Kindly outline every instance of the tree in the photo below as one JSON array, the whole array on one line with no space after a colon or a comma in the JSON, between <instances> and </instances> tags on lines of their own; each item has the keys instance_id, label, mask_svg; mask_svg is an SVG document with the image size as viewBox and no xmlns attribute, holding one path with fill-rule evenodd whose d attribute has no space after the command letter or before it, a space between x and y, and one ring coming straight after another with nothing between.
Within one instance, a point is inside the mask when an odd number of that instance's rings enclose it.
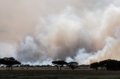
<instances>
[{"instance_id":1,"label":"tree","mask_svg":"<svg viewBox=\"0 0 120 79\"><path fill-rule=\"evenodd\" d=\"M60 67L60 71L62 66L63 68L63 65L65 65L68 63L63 60L59 60L57 61L52 61L53 64L56 65L58 71L59 67Z\"/></svg>"},{"instance_id":2,"label":"tree","mask_svg":"<svg viewBox=\"0 0 120 79\"><path fill-rule=\"evenodd\" d=\"M90 67L96 69L96 71L98 67L102 67L101 68L105 67L107 71L108 70L120 70L120 61L108 59L106 60L100 61L99 63L97 62L90 64Z\"/></svg>"},{"instance_id":3,"label":"tree","mask_svg":"<svg viewBox=\"0 0 120 79\"><path fill-rule=\"evenodd\" d=\"M106 68L107 60L103 60L105 61L100 61L98 64L100 68L101 66L101 70L102 69Z\"/></svg>"},{"instance_id":4,"label":"tree","mask_svg":"<svg viewBox=\"0 0 120 79\"><path fill-rule=\"evenodd\" d=\"M69 62L67 65L73 70L78 67L78 63L76 62Z\"/></svg>"},{"instance_id":5,"label":"tree","mask_svg":"<svg viewBox=\"0 0 120 79\"><path fill-rule=\"evenodd\" d=\"M9 69L7 70L12 70L12 66L16 64L22 64L20 62L16 60L12 57L5 57L1 59L0 60L0 64L3 64L7 66L5 67Z\"/></svg>"},{"instance_id":6,"label":"tree","mask_svg":"<svg viewBox=\"0 0 120 79\"><path fill-rule=\"evenodd\" d=\"M90 64L90 68L96 69L97 71L99 64L98 62L95 62Z\"/></svg>"},{"instance_id":7,"label":"tree","mask_svg":"<svg viewBox=\"0 0 120 79\"><path fill-rule=\"evenodd\" d=\"M119 66L119 62L117 60L113 60L109 59L104 61L106 61L106 69L109 70L119 70L120 69Z\"/></svg>"}]
</instances>

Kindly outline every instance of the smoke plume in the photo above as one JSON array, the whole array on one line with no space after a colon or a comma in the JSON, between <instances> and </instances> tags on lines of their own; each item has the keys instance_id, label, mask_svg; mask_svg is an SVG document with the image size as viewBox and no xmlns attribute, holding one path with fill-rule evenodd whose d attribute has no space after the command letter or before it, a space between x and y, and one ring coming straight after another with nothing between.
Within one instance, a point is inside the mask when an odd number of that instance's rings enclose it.
<instances>
[{"instance_id":1,"label":"smoke plume","mask_svg":"<svg viewBox=\"0 0 120 79\"><path fill-rule=\"evenodd\" d=\"M57 3L63 3L60 1L56 2L56 0L51 0L54 2L52 3L48 1L43 1L41 0L40 3L39 7L34 5L33 10L35 7L35 18L31 17L31 15L34 16L34 13L30 12L30 15L29 12L30 10L27 12L30 16L27 16L27 22L25 22L21 21L21 17L18 18L20 19L15 21L20 22L18 21L22 22L27 28L23 29L23 32L17 33L15 31L13 32L8 29L4 28L0 28L0 31L4 37L5 38L9 38L5 35L10 31L13 35L12 39L12 43L13 43L13 40L19 40L18 44L11 44L11 43L5 42L1 42L0 45L1 57L6 56L13 56L19 60L20 61L26 63L49 63L53 60L62 59L62 60L71 61L75 61L79 63L80 64L89 64L93 62L99 61L107 59L115 59L120 60L120 53L119 55L120 49L120 7L118 3L120 2L119 0L100 0L102 1L94 0L90 1L86 0L78 0L74 1L70 0L65 0L65 3L60 5ZM8 25L10 24L12 28L16 29L15 25L16 25L20 28L21 25L18 25L19 23L12 24L8 23ZM36 4L40 1L35 2L30 0L30 3ZM2 47L7 47L7 51L3 51L6 49L2 49ZM24 3L24 5L27 4L26 8L31 4L27 3L29 4ZM57 8L52 8L56 5L58 5ZM9 49L11 53L7 53ZM24 1L19 1L23 4ZM41 4L46 4L46 6ZM39 9L41 11L36 11ZM50 4L54 4L54 6L52 5ZM20 4L18 7L20 8ZM2 41L5 39L1 39ZM19 37L20 35L20 38L16 38ZM15 37L14 35L16 33ZM39 16L39 21L38 19ZM1 53L4 52L6 53Z\"/></svg>"}]
</instances>

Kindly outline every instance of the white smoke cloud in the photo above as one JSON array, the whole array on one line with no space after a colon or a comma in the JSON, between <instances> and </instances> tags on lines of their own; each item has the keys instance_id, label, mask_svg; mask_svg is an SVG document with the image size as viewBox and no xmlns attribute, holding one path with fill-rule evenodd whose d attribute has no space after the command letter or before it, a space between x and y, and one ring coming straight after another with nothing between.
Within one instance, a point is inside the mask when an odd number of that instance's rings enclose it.
<instances>
[{"instance_id":1,"label":"white smoke cloud","mask_svg":"<svg viewBox=\"0 0 120 79\"><path fill-rule=\"evenodd\" d=\"M31 60L29 59L32 59L31 62L33 61L34 62L38 60L42 61L48 59L46 58L57 59L65 59L66 56L69 56L74 57L74 56L80 47L81 48L86 48L88 52L89 51L91 50L90 44L91 46L91 39L90 35L88 31L84 31L87 29L85 28L84 27L84 21L75 14L73 9L72 8L68 6L65 10L60 13L62 14L55 15L51 15L46 18L42 18L41 21L42 21L42 25L40 24L37 29L38 30L36 35L35 37L27 36L24 42L20 44L20 47L18 49L18 59L22 61L26 61L27 62ZM87 39L88 38L90 39Z\"/></svg>"},{"instance_id":2,"label":"white smoke cloud","mask_svg":"<svg viewBox=\"0 0 120 79\"><path fill-rule=\"evenodd\" d=\"M120 2L119 0L100 0L102 1L94 0L89 1L87 0L78 0L74 1L70 0L63 0L57 2L56 0L48 1L46 4L46 1L37 1L35 2L30 0L30 1L31 2L27 3L22 0L19 3L16 1L17 6L14 9L15 3L14 5L10 4L15 0L9 2L11 3L7 6L12 6L9 11L9 9L5 6L0 4L0 6L4 6L4 7L7 12L6 11L6 17L5 14L4 10L0 7L1 12L0 16L5 19L0 19L2 28L0 28L0 30L6 30L1 33L0 32L1 38L0 48L1 54L0 52L1 57L7 56L11 56L15 57L22 62L27 63L41 63L45 64L50 62L53 60L62 59L68 61L76 61L80 64L90 63L103 60L106 59L115 59L120 60L119 58L120 54L119 55L120 49L119 51L120 41L119 37L120 33L120 8L118 3ZM2 41L8 40L17 41L17 38L20 42L24 36L26 36L24 40L17 45L14 46L12 43L3 43ZM36 26L34 25L38 23L38 17L40 17L40 21L38 25L37 24L37 28L35 31ZM6 4L6 1L4 1L3 4ZM31 5L28 3L34 3ZM57 5L56 8L54 8L56 4ZM64 4L59 4L64 2ZM32 7L30 8L28 10L28 7ZM25 15L22 15L22 11L23 13ZM18 14L16 14L19 13L19 17ZM65 8L64 10L62 9ZM16 28L17 25L17 30ZM8 28L5 27L10 27Z\"/></svg>"},{"instance_id":3,"label":"white smoke cloud","mask_svg":"<svg viewBox=\"0 0 120 79\"><path fill-rule=\"evenodd\" d=\"M79 50L82 52L77 52L79 53L75 56L74 60L80 63L81 64L86 63L84 64L89 64L93 62L98 62L102 60L109 59L113 59L120 60L120 56L119 58L120 52L119 54L120 50L120 36L119 38L120 32L120 28L119 30L120 26L119 27L120 23L120 7L117 7L113 5L110 5L105 11L103 14L103 17L101 21L101 25L97 31L95 35L94 34L92 35L98 38L100 39L97 39L97 46L101 46L102 44L103 49L102 47L102 49L98 49L97 52L89 53L82 49ZM104 43L103 46L102 43L103 43ZM81 60L83 61L80 61Z\"/></svg>"},{"instance_id":4,"label":"white smoke cloud","mask_svg":"<svg viewBox=\"0 0 120 79\"><path fill-rule=\"evenodd\" d=\"M89 12L89 10L86 14L86 10L80 13L83 15L81 16L77 14L76 13L75 9L70 7L71 6L66 7L60 14L53 15L49 15L49 16L45 18L41 18L41 22L37 27L37 29L36 36L32 37L33 36L27 36L24 42L20 44L20 46L18 49L18 59L25 62L30 62L28 61L34 62L38 61L41 62L48 59L48 58L52 60L63 59L67 61L76 61L80 63L78 64L83 64L88 63L86 64L93 62L102 60L110 58L115 59L120 59L115 57L118 56L118 53L115 54L114 52L120 52L118 51L120 50L116 51L118 45L117 45L119 40L118 39L119 35L118 34L119 30L115 31L117 30L115 29L119 27L119 16L120 8L113 5L110 5L109 7L104 10L97 11L93 12ZM99 17L98 14L101 14Z\"/></svg>"},{"instance_id":5,"label":"white smoke cloud","mask_svg":"<svg viewBox=\"0 0 120 79\"><path fill-rule=\"evenodd\" d=\"M7 42L0 42L0 57L15 57L16 59L16 53L15 55L16 49L16 47L11 44Z\"/></svg>"}]
</instances>

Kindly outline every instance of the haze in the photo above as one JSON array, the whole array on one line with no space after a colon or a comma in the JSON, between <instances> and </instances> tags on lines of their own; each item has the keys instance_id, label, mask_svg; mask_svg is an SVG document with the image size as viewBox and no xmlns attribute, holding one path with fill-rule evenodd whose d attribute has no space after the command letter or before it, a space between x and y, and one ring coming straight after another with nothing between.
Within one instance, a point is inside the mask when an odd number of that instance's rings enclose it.
<instances>
[{"instance_id":1,"label":"haze","mask_svg":"<svg viewBox=\"0 0 120 79\"><path fill-rule=\"evenodd\" d=\"M99 61L110 58L111 59L115 59L120 60L120 53L119 55L120 49L120 38L119 34L120 28L120 11L119 0L0 0L0 57L12 56L16 58L22 62L29 63L27 62L34 63L44 63L48 64L49 63L53 60L62 59L68 61L76 61L80 63L78 64L88 64L92 62Z\"/></svg>"}]
</instances>

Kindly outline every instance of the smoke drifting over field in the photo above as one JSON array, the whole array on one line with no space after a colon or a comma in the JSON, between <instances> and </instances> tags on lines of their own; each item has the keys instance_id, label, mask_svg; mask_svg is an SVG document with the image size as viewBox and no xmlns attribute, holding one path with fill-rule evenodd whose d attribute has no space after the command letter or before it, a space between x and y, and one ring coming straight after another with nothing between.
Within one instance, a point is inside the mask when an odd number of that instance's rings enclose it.
<instances>
[{"instance_id":1,"label":"smoke drifting over field","mask_svg":"<svg viewBox=\"0 0 120 79\"><path fill-rule=\"evenodd\" d=\"M92 1L84 0L78 0L74 1L70 0L66 0L64 4L58 4L59 3L63 3L60 1L56 2L56 0L52 0L54 1L52 3L48 1L41 1L41 6L37 7L33 6L33 10L35 7L35 11L38 12L36 16L32 13L33 16L41 18L40 19L38 23L38 19L36 22L32 22L33 20L25 19L31 22L29 23L30 22L25 22L27 26L21 26L23 27L29 27L29 29L24 29L22 34L17 34L14 36L23 36L18 39L14 39L15 37L10 37L15 40L19 40L20 41L17 46L17 44L13 43L13 40L12 41L12 43L5 42L1 42L0 45L0 51L1 51L0 55L1 57L6 56L13 56L22 62L29 63L27 62L34 63L39 62L44 64L48 64L49 63L53 60L62 59L68 61L76 61L80 63L78 64L88 64L93 62L100 61L106 59L115 59L120 60L120 11L119 0L100 0L102 1L96 0L90 0ZM1 33L5 31L8 28L1 28ZM36 2L30 0L30 3L34 3L34 4L39 2L40 1ZM21 40L26 34L27 35L24 39L21 43ZM37 11L40 7L43 11ZM3 51L6 50L2 48L6 47L7 51ZM58 8L52 8L55 7L56 4ZM33 26L28 26L33 23ZM47 5L42 5L42 3L46 4ZM45 9L49 7L49 10L48 10ZM53 6L49 4L55 4ZM9 40L6 40L11 42L10 38ZM11 26L11 28L16 28ZM8 38L7 36L3 38ZM53 10L51 11L53 12L49 11L50 10ZM26 5L29 6L29 4ZM3 36L5 36L4 33ZM17 20L20 21L22 20ZM0 39L3 40L5 39Z\"/></svg>"}]
</instances>

